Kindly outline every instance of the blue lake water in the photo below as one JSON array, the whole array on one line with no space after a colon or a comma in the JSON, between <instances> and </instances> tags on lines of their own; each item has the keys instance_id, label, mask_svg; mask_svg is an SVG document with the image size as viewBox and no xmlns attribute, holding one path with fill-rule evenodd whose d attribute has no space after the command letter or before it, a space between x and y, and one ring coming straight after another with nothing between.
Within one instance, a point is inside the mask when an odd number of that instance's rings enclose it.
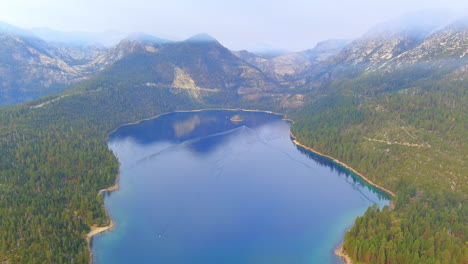
<instances>
[{"instance_id":1,"label":"blue lake water","mask_svg":"<svg viewBox=\"0 0 468 264\"><path fill-rule=\"evenodd\" d=\"M289 135L290 123L281 119L281 116L266 113L235 111L203 111L186 113L172 113L133 125L123 126L110 135L109 145L121 163L119 184L120 190L106 195L105 205L116 225L114 230L95 236L92 244L94 263L229 264L274 264L343 263L332 251L341 243L345 232L353 223L356 217L363 214L368 207L375 203L382 207L389 203L388 196L368 185L344 168L323 157L319 156L294 145ZM234 122L229 119L238 113L244 119L240 122Z\"/></svg>"}]
</instances>

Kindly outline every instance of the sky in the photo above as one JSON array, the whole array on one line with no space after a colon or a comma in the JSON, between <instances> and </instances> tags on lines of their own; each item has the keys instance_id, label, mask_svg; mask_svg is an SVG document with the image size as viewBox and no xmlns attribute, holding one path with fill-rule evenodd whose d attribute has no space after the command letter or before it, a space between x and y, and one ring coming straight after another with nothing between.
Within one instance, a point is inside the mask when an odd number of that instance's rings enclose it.
<instances>
[{"instance_id":1,"label":"sky","mask_svg":"<svg viewBox=\"0 0 468 264\"><path fill-rule=\"evenodd\" d=\"M125 33L142 32L174 40L182 40L198 33L209 33L227 47L234 50L246 49L250 50L277 49L296 51L312 48L318 41L329 39L355 39L377 24L423 9L444 9L461 14L468 13L468 0L352 0L237 0L233 1L211 0L8 0L0 0L0 21L24 28L45 27L62 31L79 31L96 32L113 31Z\"/></svg>"}]
</instances>

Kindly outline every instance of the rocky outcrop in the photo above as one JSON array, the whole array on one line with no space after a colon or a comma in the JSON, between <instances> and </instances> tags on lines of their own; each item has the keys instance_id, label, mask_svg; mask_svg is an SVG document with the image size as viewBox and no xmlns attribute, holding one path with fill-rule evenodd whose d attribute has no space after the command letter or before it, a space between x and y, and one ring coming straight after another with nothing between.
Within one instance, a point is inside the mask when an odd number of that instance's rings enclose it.
<instances>
[{"instance_id":1,"label":"rocky outcrop","mask_svg":"<svg viewBox=\"0 0 468 264\"><path fill-rule=\"evenodd\" d=\"M271 58L267 58L256 55L247 51L241 51L235 52L236 56L262 70L265 74L281 83L282 85L292 87L299 87L305 84L306 75L317 69L322 69L324 66L329 64L329 60L338 54L341 50L349 41L345 40L326 40L328 41L319 42L313 49L292 53Z\"/></svg>"},{"instance_id":2,"label":"rocky outcrop","mask_svg":"<svg viewBox=\"0 0 468 264\"><path fill-rule=\"evenodd\" d=\"M0 37L0 61L4 62L0 64L0 103L14 103L29 100L40 95L56 91L60 85L67 84L74 80L78 80L84 77L85 73L78 67L70 65L59 56L60 52L46 43L34 38L28 38L10 34L2 34Z\"/></svg>"},{"instance_id":3,"label":"rocky outcrop","mask_svg":"<svg viewBox=\"0 0 468 264\"><path fill-rule=\"evenodd\" d=\"M450 58L460 59L467 50L467 27L466 18L446 26L448 19L442 15L436 16L428 20L428 17L421 15L413 17L408 16L384 24L376 27L360 38L354 41L348 45L334 58L333 62L338 68L343 69L351 67L365 72L379 70L379 69L390 70L400 67L405 67L411 64L422 62L443 63Z\"/></svg>"}]
</instances>

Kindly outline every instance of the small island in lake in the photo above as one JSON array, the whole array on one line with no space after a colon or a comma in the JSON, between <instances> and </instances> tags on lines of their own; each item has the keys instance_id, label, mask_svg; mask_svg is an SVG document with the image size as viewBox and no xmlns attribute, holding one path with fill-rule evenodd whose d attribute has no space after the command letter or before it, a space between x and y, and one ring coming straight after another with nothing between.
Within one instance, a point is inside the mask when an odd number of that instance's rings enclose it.
<instances>
[{"instance_id":1,"label":"small island in lake","mask_svg":"<svg viewBox=\"0 0 468 264\"><path fill-rule=\"evenodd\" d=\"M238 114L233 116L230 118L230 121L235 122L242 122L243 120L243 118Z\"/></svg>"}]
</instances>

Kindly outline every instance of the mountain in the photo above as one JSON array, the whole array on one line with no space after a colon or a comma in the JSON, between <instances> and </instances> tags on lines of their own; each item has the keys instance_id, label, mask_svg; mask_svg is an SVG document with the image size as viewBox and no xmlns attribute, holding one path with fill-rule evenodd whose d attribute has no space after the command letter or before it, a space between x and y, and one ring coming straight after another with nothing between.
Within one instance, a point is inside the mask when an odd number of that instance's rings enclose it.
<instances>
[{"instance_id":1,"label":"mountain","mask_svg":"<svg viewBox=\"0 0 468 264\"><path fill-rule=\"evenodd\" d=\"M41 95L57 91L59 86L81 77L80 71L69 65L58 57L53 54L55 50L50 48L46 43L38 39L22 37L9 34L1 34L0 39L0 77L0 103L15 103L32 99Z\"/></svg>"},{"instance_id":2,"label":"mountain","mask_svg":"<svg viewBox=\"0 0 468 264\"><path fill-rule=\"evenodd\" d=\"M83 66L89 64L99 56L106 53L108 49L102 46L98 45L85 44L81 45L77 44L57 43L48 43L50 49L51 55L62 60L71 66Z\"/></svg>"},{"instance_id":3,"label":"mountain","mask_svg":"<svg viewBox=\"0 0 468 264\"><path fill-rule=\"evenodd\" d=\"M349 44L335 57L331 59L329 67L319 79L308 73L306 98L311 98L299 112L300 117L296 119L291 131L299 141L322 153L326 153L351 166L374 182L395 192L391 206L381 209L371 206L363 216L356 219L355 224L345 235L343 250L355 263L465 263L468 256L468 229L466 223L468 192L466 160L468 135L465 130L468 119L468 62L466 58L468 43L466 19L448 23L423 24L419 26L401 24L375 29Z\"/></svg>"},{"instance_id":4,"label":"mountain","mask_svg":"<svg viewBox=\"0 0 468 264\"><path fill-rule=\"evenodd\" d=\"M431 32L441 26L448 20L444 15L436 16L432 19L428 21L426 15L416 16L408 15L395 20L377 26L372 29L363 36L354 41L340 52L336 59L337 63L357 65L361 64L365 67L372 67L382 62L393 58L408 50L409 50L421 43Z\"/></svg>"},{"instance_id":5,"label":"mountain","mask_svg":"<svg viewBox=\"0 0 468 264\"><path fill-rule=\"evenodd\" d=\"M192 36L186 40L185 41L185 42L196 43L208 43L213 42L211 43L218 42L215 38L205 33L199 33L201 34L197 34L193 36Z\"/></svg>"},{"instance_id":6,"label":"mountain","mask_svg":"<svg viewBox=\"0 0 468 264\"><path fill-rule=\"evenodd\" d=\"M234 52L238 57L260 69L271 78L275 80L283 86L302 91L321 89L318 93L324 92L331 84L335 83L335 90L343 82L350 79L366 82L366 87L377 78L382 80L372 89L381 90L390 82L398 82L405 86L406 80L413 80L437 74L452 74L458 78L463 78L466 67L466 57L467 21L467 17L452 21L449 15L443 12L426 11L407 15L374 27L361 37L353 41L341 40L331 40L318 43L313 49L274 57L263 57L247 51ZM405 72L404 78L400 73Z\"/></svg>"},{"instance_id":7,"label":"mountain","mask_svg":"<svg viewBox=\"0 0 468 264\"><path fill-rule=\"evenodd\" d=\"M225 96L220 93L219 97L247 98L254 100L272 96L280 98L282 95L273 95L269 92L278 92L279 86L276 81L266 76L263 72L238 58L220 44L217 40L206 34L196 35L184 41L174 42L141 33L132 34L121 41L114 47L109 50L100 46L61 42L45 42L30 32L4 24L4 29L0 36L0 54L2 63L0 67L0 103L7 104L22 102L64 89L68 85L90 77L102 71L105 77L111 79L131 79L130 72L134 72L134 82L139 82L148 85L168 85L176 89L184 89L191 92L193 96L199 97L205 93L216 93L221 90L231 95Z\"/></svg>"},{"instance_id":8,"label":"mountain","mask_svg":"<svg viewBox=\"0 0 468 264\"><path fill-rule=\"evenodd\" d=\"M468 17L459 19L448 25L431 33L416 46L393 59L391 64L395 67L412 64L423 63L436 63L440 68L442 65L446 66L457 61L462 61L465 65L468 58L468 46L467 42L468 36Z\"/></svg>"},{"instance_id":9,"label":"mountain","mask_svg":"<svg viewBox=\"0 0 468 264\"><path fill-rule=\"evenodd\" d=\"M260 70L238 58L230 51L224 47L215 39L206 35L198 35L181 42L151 41L139 39L126 39L122 41L114 48L102 56L96 59L99 63L108 62L113 64L101 73L99 78L124 82L131 82L131 85L164 86L172 88L175 93L184 91L188 92L194 97L200 99L208 95L211 100L237 100L241 98L247 100L256 100L266 96L281 96L272 94L280 89L279 85Z\"/></svg>"},{"instance_id":10,"label":"mountain","mask_svg":"<svg viewBox=\"0 0 468 264\"><path fill-rule=\"evenodd\" d=\"M341 39L330 39L332 40L323 41L319 42L313 49L303 51L299 53L313 61L319 62L326 61L335 56L348 44L352 41L349 40Z\"/></svg>"},{"instance_id":11,"label":"mountain","mask_svg":"<svg viewBox=\"0 0 468 264\"><path fill-rule=\"evenodd\" d=\"M283 55L270 58L266 57L262 57L247 51L240 51L235 53L238 57L262 70L269 76L277 80L285 86L295 87L299 87L305 84L305 72L308 71L308 75L310 76L312 69L316 71L328 65L328 61L341 51L341 49L350 41L344 40L328 40L320 42L312 49Z\"/></svg>"},{"instance_id":12,"label":"mountain","mask_svg":"<svg viewBox=\"0 0 468 264\"><path fill-rule=\"evenodd\" d=\"M53 93L63 89L69 84L90 76L93 72L82 66L91 62L96 57L108 50L100 46L59 43L49 43L37 37L30 31L12 26L2 22L0 25L0 104L13 104L34 99L42 95Z\"/></svg>"},{"instance_id":13,"label":"mountain","mask_svg":"<svg viewBox=\"0 0 468 264\"><path fill-rule=\"evenodd\" d=\"M42 49L46 49L48 53L52 56L60 59L71 65L81 65L87 63L100 54L108 50L101 44L96 41L93 41L90 36L93 33L75 32L61 32L43 28L37 28L30 30L23 29L0 21L0 35L10 35L25 39L38 46Z\"/></svg>"},{"instance_id":14,"label":"mountain","mask_svg":"<svg viewBox=\"0 0 468 264\"><path fill-rule=\"evenodd\" d=\"M347 44L343 42L319 44L312 50L279 58L264 57L244 51L234 54L211 37L203 36L179 42L156 41L146 37L130 37L100 56L101 60L95 63L70 67L52 45L34 37L19 35L15 32L3 33L0 47L2 83L19 82L38 71L37 83L73 76L79 79L82 72L96 72L70 86L66 94L52 95L13 107L0 108L0 211L0 254L4 263L89 263L90 252L84 236L91 228L110 224L99 191L115 183L118 172L118 161L106 144L109 132L122 124L131 123L167 112L208 108L245 108L281 112L292 120L291 131L295 138L304 145L350 166L373 182L395 193L391 206L382 209L371 207L346 234L343 249L357 263L465 263L468 256L468 228L467 221L468 203L467 156L468 92L466 20L462 19L449 23L434 20L417 25L412 23L386 24Z\"/></svg>"},{"instance_id":15,"label":"mountain","mask_svg":"<svg viewBox=\"0 0 468 264\"><path fill-rule=\"evenodd\" d=\"M444 15L436 16L431 20L423 19L420 15L413 17L407 16L375 27L361 37L343 46L339 45L337 49L321 60L317 59L312 63L308 63L304 58L304 53L302 53L302 61L297 61L290 69L299 68L292 77L286 75L289 82L281 82L290 86L310 90L320 89L322 91L315 91L317 95L327 90L350 89L349 81L362 83L362 89L368 92L388 90L389 83L397 84L391 89L403 89L415 80L443 75L447 78L452 75L458 78L465 78L467 61L466 57L467 21L466 17L453 21L448 20ZM247 59L253 61L252 57ZM346 44L342 42L338 44Z\"/></svg>"},{"instance_id":16,"label":"mountain","mask_svg":"<svg viewBox=\"0 0 468 264\"><path fill-rule=\"evenodd\" d=\"M267 73L273 76L295 75L300 73L306 68L311 66L312 64L326 61L336 55L350 41L344 40L328 40L320 42L312 49L299 52L291 53L270 58L260 56L244 50L236 52L235 53L238 57L251 64L261 69Z\"/></svg>"},{"instance_id":17,"label":"mountain","mask_svg":"<svg viewBox=\"0 0 468 264\"><path fill-rule=\"evenodd\" d=\"M147 52L152 53L157 52L159 47L163 44L171 43L172 41L163 39L153 36L142 33L134 33L121 40L117 45L110 49L106 52L94 57L94 59L87 64L83 66L83 67L92 71L97 71L105 69L108 66L128 55L135 53Z\"/></svg>"}]
</instances>

